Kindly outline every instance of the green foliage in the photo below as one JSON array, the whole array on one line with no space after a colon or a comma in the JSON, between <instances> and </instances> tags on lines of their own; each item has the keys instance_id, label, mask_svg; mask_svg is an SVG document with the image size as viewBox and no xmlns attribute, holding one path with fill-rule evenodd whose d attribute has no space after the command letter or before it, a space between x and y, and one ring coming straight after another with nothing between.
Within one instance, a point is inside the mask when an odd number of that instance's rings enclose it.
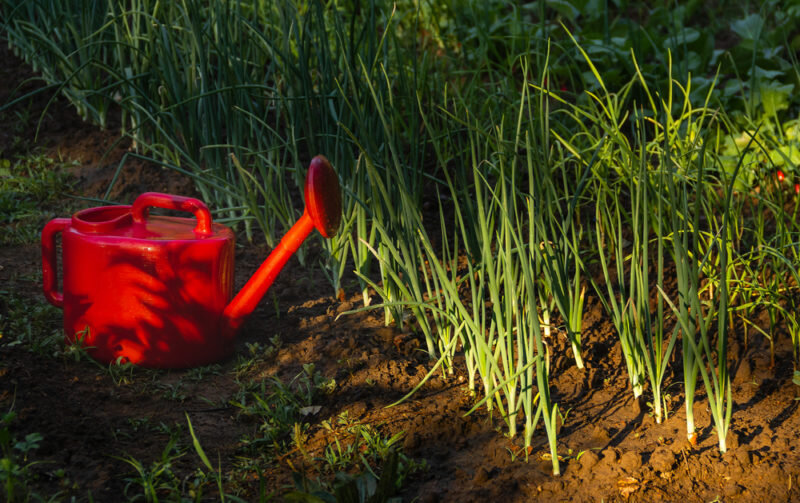
<instances>
[{"instance_id":1,"label":"green foliage","mask_svg":"<svg viewBox=\"0 0 800 503\"><path fill-rule=\"evenodd\" d=\"M33 300L11 292L0 290L0 343L12 346L20 346L41 355L53 356L60 354L62 337L60 320L62 315L59 309L39 299Z\"/></svg>"},{"instance_id":2,"label":"green foliage","mask_svg":"<svg viewBox=\"0 0 800 503\"><path fill-rule=\"evenodd\" d=\"M692 404L700 375L723 451L732 406L727 365L728 320L735 316L773 344L777 326L785 326L800 357L800 325L796 316L798 243L797 200L791 189L798 176L800 121L799 2L637 2L590 0L515 3L502 0L386 1L201 2L29 0L1 4L10 43L40 71L47 84L65 94L83 116L104 125L110 110L120 110L124 131L135 141L136 155L190 175L222 220L260 227L269 246L298 217L306 158L324 152L342 177L344 216L340 235L324 244L320 259L336 292L352 264L366 308L384 308L385 322L418 332L434 365L454 373L457 352L463 353L470 390L481 391L475 403L499 414L510 437L522 429L526 454L541 418L555 472L559 472L556 431L558 407L548 394L554 336L566 336L577 366L582 366L583 299L595 266L601 268L608 287L599 292L619 331L634 394L651 393L656 416L661 418L662 387L681 372L668 364L679 332L666 333L663 326L679 326L689 434L694 434ZM235 369L243 387L230 402L258 426L242 443L244 452L270 457L294 444L301 448L319 393L333 385L309 367L287 384L276 378L253 383L245 377L280 348L279 341L250 347ZM402 479L402 455L393 454L397 441L365 428L339 433L331 426L334 439L323 457L331 473L362 463L366 472L312 488L304 478L295 498L376 501L393 497L386 480ZM36 235L19 222L35 222L41 204L65 188L51 161L1 161L0 225L24 230L2 234L10 242L34 241ZM147 499L162 482L172 487L173 448L151 467L129 461L139 474L131 482ZM4 336L25 330L20 320L37 316L11 307L1 312L21 314L1 319ZM664 292L665 259L677 266L678 292ZM116 382L126 382L131 370L123 365L110 370ZM160 390L178 401L185 396L179 384ZM755 321L761 308L769 317L768 331ZM380 478L369 469L378 460L385 465ZM789 182L773 178L779 168Z\"/></svg>"},{"instance_id":3,"label":"green foliage","mask_svg":"<svg viewBox=\"0 0 800 503\"><path fill-rule=\"evenodd\" d=\"M15 412L7 412L0 419L0 466L0 484L2 484L5 500L9 503L30 501L35 495L30 492L29 484L35 479L31 468L35 463L29 460L30 454L38 448L43 439L42 435L38 433L29 433L21 440L16 438L10 428L16 417Z\"/></svg>"},{"instance_id":4,"label":"green foliage","mask_svg":"<svg viewBox=\"0 0 800 503\"><path fill-rule=\"evenodd\" d=\"M163 450L159 459L155 460L148 466L136 458L131 457L121 458L134 469L134 474L126 479L125 496L129 501L139 501L143 500L149 503L158 502L160 498L168 500L180 497L180 478L174 474L173 468L175 461L184 455L185 451L178 447L176 438L171 437Z\"/></svg>"},{"instance_id":5,"label":"green foliage","mask_svg":"<svg viewBox=\"0 0 800 503\"><path fill-rule=\"evenodd\" d=\"M240 414L257 420L259 424L256 435L242 440L242 447L245 452L255 453L267 448L272 452L281 452L289 445L290 435L297 425L302 429L308 427L301 420L314 409L314 400L319 396L320 392L331 391L335 385L335 381L324 378L317 372L312 364L304 365L304 370L287 384L276 377L257 383L250 382L241 388L235 397L230 400L230 404L240 409Z\"/></svg>"},{"instance_id":6,"label":"green foliage","mask_svg":"<svg viewBox=\"0 0 800 503\"><path fill-rule=\"evenodd\" d=\"M333 441L325 448L324 457L315 461L323 463L320 472L333 474L332 481L319 477L315 481L300 473L294 473L295 490L284 495L287 501L310 502L325 501L363 503L394 502L401 501L395 496L407 477L418 471L427 469L425 462L420 463L407 457L402 451L400 443L404 433L398 433L388 438L381 435L374 426L351 421L346 412L333 420L322 421L322 426L328 438L333 437ZM295 443L301 451L305 452L302 440L295 436Z\"/></svg>"},{"instance_id":7,"label":"green foliage","mask_svg":"<svg viewBox=\"0 0 800 503\"><path fill-rule=\"evenodd\" d=\"M14 160L0 158L0 230L0 244L6 245L38 242L41 228L49 214L53 211L56 201L62 200L67 191L71 189L71 176L66 170L71 164L52 159L40 154L33 154Z\"/></svg>"},{"instance_id":8,"label":"green foliage","mask_svg":"<svg viewBox=\"0 0 800 503\"><path fill-rule=\"evenodd\" d=\"M288 493L284 496L286 501L308 503L398 503L403 500L395 495L397 491L396 478L398 474L398 453L393 450L387 455L380 478L375 475L371 468L367 465L367 470L355 476L342 472L337 473L333 482L328 484L322 484L309 481L298 474L295 474L295 482L296 490Z\"/></svg>"}]
</instances>

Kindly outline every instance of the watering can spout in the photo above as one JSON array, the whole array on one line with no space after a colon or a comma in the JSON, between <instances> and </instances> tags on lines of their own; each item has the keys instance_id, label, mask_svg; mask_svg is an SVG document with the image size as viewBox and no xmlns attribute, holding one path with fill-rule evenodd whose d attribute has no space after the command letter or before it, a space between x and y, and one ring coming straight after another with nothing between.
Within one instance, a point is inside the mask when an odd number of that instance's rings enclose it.
<instances>
[{"instance_id":1,"label":"watering can spout","mask_svg":"<svg viewBox=\"0 0 800 503\"><path fill-rule=\"evenodd\" d=\"M322 155L312 158L305 182L305 209L303 215L286 234L240 291L225 308L222 314L221 329L225 337L233 337L248 315L252 313L290 257L294 254L315 227L325 239L332 237L338 229L341 216L341 195L338 178L327 159Z\"/></svg>"}]
</instances>

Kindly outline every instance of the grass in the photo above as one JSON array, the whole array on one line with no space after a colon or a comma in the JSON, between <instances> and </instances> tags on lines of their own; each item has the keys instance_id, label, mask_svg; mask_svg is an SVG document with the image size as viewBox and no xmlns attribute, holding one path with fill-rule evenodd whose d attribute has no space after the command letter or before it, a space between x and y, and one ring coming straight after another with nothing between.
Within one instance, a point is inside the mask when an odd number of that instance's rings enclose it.
<instances>
[{"instance_id":1,"label":"grass","mask_svg":"<svg viewBox=\"0 0 800 503\"><path fill-rule=\"evenodd\" d=\"M42 356L60 355L62 337L59 319L61 315L60 311L49 304L44 302L38 302L9 291L0 291L0 333L3 345L19 346Z\"/></svg>"},{"instance_id":2,"label":"grass","mask_svg":"<svg viewBox=\"0 0 800 503\"><path fill-rule=\"evenodd\" d=\"M280 454L287 451L293 435L295 439L309 426L301 420L315 407L314 399L325 390L331 392L336 383L326 379L314 371L313 365L309 364L304 370L288 383L283 383L280 379L272 378L269 383L263 381L259 383L248 380L244 381L242 388L235 398L231 399L230 403L237 408L243 416L253 418L259 423L257 430L243 442L244 448L254 454L268 450Z\"/></svg>"},{"instance_id":3,"label":"grass","mask_svg":"<svg viewBox=\"0 0 800 503\"><path fill-rule=\"evenodd\" d=\"M0 158L0 227L3 231L0 240L0 244L9 245L28 244L38 242L41 228L49 216L53 216L65 193L70 191L73 181L68 169L76 163L50 158L40 153L32 153L12 159Z\"/></svg>"},{"instance_id":4,"label":"grass","mask_svg":"<svg viewBox=\"0 0 800 503\"><path fill-rule=\"evenodd\" d=\"M323 474L334 474L333 482L327 482L321 477L312 478L309 474L299 472L295 478L295 490L285 495L289 501L308 501L302 498L318 497L326 501L395 501L394 497L405 481L410 475L426 469L426 463L411 459L402 452L401 442L403 431L386 438L372 425L361 424L352 420L345 411L334 422L333 418L320 423L327 436L333 438L325 448L322 457L314 458L304 449L304 439L295 436L295 444L311 467L322 465L318 470ZM351 474L355 469L356 475Z\"/></svg>"},{"instance_id":5,"label":"grass","mask_svg":"<svg viewBox=\"0 0 800 503\"><path fill-rule=\"evenodd\" d=\"M354 274L365 309L383 309L385 324L416 332L436 371L465 373L477 406L498 415L509 438L521 433L526 452L543 429L554 475L560 473L557 432L558 404L549 393L554 337L565 336L577 369L585 368L583 312L587 291L599 297L617 332L633 397L651 403L657 423L666 417L664 387L683 378L689 440L695 440L694 404L700 378L723 453L733 410L729 370L731 325L739 319L748 334L767 338L771 349L781 323L787 326L799 361L800 327L792 304L798 292L795 182L800 179L796 88L800 81L792 36L800 23L800 7L771 0L750 8L722 1L709 8L697 0L677 6L581 1L518 5L507 2L289 2L267 6L244 1L209 5L190 0L167 4L146 0L106 4L101 10L79 2L35 1L4 3L5 32L11 44L88 118L103 126L114 112L140 155L193 177L205 200L251 237L256 224L271 247L299 214L304 160L323 152L337 169L343 184L343 231L324 245L320 262L336 294ZM247 442L254 449L284 450L307 434L299 411L312 405L320 384L308 369L292 383L244 381L234 405L261 424ZM67 186L52 160L1 161L0 221L8 244L35 241L40 206ZM367 475L344 480L333 491L362 491L381 485ZM325 462L341 468L354 453L339 445ZM262 348L253 348L238 368L244 377ZM768 330L754 320L760 307L769 314ZM674 270L678 284L670 290L664 276ZM181 388L161 389L180 402ZM299 493L314 493L304 481Z\"/></svg>"}]
</instances>

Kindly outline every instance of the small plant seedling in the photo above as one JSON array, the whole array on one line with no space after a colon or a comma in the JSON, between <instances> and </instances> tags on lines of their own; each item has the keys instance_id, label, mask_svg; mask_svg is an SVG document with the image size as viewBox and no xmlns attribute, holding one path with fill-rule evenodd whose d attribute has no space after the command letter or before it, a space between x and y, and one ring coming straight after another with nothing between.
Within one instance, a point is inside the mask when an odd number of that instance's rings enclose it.
<instances>
[{"instance_id":1,"label":"small plant seedling","mask_svg":"<svg viewBox=\"0 0 800 503\"><path fill-rule=\"evenodd\" d=\"M184 402L187 398L184 382L179 381L171 384L161 383L156 383L155 388L161 391L161 397L168 400L180 402Z\"/></svg>"},{"instance_id":2,"label":"small plant seedling","mask_svg":"<svg viewBox=\"0 0 800 503\"><path fill-rule=\"evenodd\" d=\"M9 411L0 418L0 457L0 480L6 502L27 501L31 495L28 489L30 484L33 480L34 476L30 469L36 463L28 461L30 454L39 447L43 439L42 435L38 433L29 433L21 440L17 439L10 430L10 426L16 418L16 413Z\"/></svg>"},{"instance_id":3,"label":"small plant seedling","mask_svg":"<svg viewBox=\"0 0 800 503\"><path fill-rule=\"evenodd\" d=\"M124 488L124 494L129 500L138 499L142 497L147 501L156 501L168 495L165 499L180 498L181 490L181 481L174 471L175 462L186 454L185 450L178 447L176 438L170 437L161 454L160 459L155 460L148 466L133 456L115 457L131 466L134 470L134 474L126 478L126 484Z\"/></svg>"},{"instance_id":4,"label":"small plant seedling","mask_svg":"<svg viewBox=\"0 0 800 503\"><path fill-rule=\"evenodd\" d=\"M796 370L793 373L792 381L796 386L800 387L800 371ZM793 399L796 401L800 400L800 396L798 396Z\"/></svg>"},{"instance_id":5,"label":"small plant seedling","mask_svg":"<svg viewBox=\"0 0 800 503\"><path fill-rule=\"evenodd\" d=\"M598 451L602 450L602 448L598 447L592 447L594 448L585 449L580 451L576 454L574 460L579 461L582 456L588 452L593 450Z\"/></svg>"},{"instance_id":6,"label":"small plant seedling","mask_svg":"<svg viewBox=\"0 0 800 503\"><path fill-rule=\"evenodd\" d=\"M87 326L84 331L79 332L75 334L75 340L68 342L64 345L63 354L65 358L70 358L75 362L86 361L95 362L88 353L93 347L86 345L85 341L88 335L90 329Z\"/></svg>"},{"instance_id":7,"label":"small plant seedling","mask_svg":"<svg viewBox=\"0 0 800 503\"><path fill-rule=\"evenodd\" d=\"M254 453L267 446L272 454L284 451L293 440L301 439L297 434L298 423L301 433L308 427L303 421L305 417L317 409L313 402L320 393L330 392L335 385L335 381L324 377L318 373L313 365L304 365L304 370L287 384L276 377L256 383L248 380L240 384L240 388L235 397L230 400L230 404L240 409L240 414L258 419L261 423L256 434L242 439L242 446L247 452Z\"/></svg>"},{"instance_id":8,"label":"small plant seedling","mask_svg":"<svg viewBox=\"0 0 800 503\"><path fill-rule=\"evenodd\" d=\"M133 384L136 366L128 361L123 357L118 357L116 361L109 364L107 368L108 373L117 387L121 386Z\"/></svg>"},{"instance_id":9,"label":"small plant seedling","mask_svg":"<svg viewBox=\"0 0 800 503\"><path fill-rule=\"evenodd\" d=\"M562 415L561 410L561 408L557 408L558 412L561 422L561 426L566 425L567 419L569 414L572 409L570 406Z\"/></svg>"},{"instance_id":10,"label":"small plant seedling","mask_svg":"<svg viewBox=\"0 0 800 503\"><path fill-rule=\"evenodd\" d=\"M199 382L205 379L211 375L220 375L221 370L221 366L217 364L210 365L189 369L186 373L185 377L191 381L195 382Z\"/></svg>"},{"instance_id":11,"label":"small plant seedling","mask_svg":"<svg viewBox=\"0 0 800 503\"><path fill-rule=\"evenodd\" d=\"M146 431L151 429L150 417L142 417L138 418L128 418L127 421L130 426L134 432Z\"/></svg>"}]
</instances>

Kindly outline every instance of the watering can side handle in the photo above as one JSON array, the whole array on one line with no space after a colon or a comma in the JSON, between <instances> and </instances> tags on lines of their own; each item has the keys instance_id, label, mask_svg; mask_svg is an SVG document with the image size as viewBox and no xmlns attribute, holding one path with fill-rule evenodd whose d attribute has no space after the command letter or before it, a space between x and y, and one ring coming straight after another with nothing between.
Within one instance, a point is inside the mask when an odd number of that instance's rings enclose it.
<instances>
[{"instance_id":1,"label":"watering can side handle","mask_svg":"<svg viewBox=\"0 0 800 503\"><path fill-rule=\"evenodd\" d=\"M137 197L132 206L132 216L135 223L142 223L148 218L148 207L156 207L180 211L184 211L193 213L197 220L197 224L193 232L202 235L210 235L212 232L212 220L210 212L206 205L199 199L154 192L146 192Z\"/></svg>"},{"instance_id":2,"label":"watering can side handle","mask_svg":"<svg viewBox=\"0 0 800 503\"><path fill-rule=\"evenodd\" d=\"M66 218L57 218L48 222L45 226L42 232L41 242L42 246L42 260L43 288L46 299L53 305L57 307L63 307L63 293L57 290L58 277L55 238L56 233L61 232L70 225L72 219Z\"/></svg>"}]
</instances>

